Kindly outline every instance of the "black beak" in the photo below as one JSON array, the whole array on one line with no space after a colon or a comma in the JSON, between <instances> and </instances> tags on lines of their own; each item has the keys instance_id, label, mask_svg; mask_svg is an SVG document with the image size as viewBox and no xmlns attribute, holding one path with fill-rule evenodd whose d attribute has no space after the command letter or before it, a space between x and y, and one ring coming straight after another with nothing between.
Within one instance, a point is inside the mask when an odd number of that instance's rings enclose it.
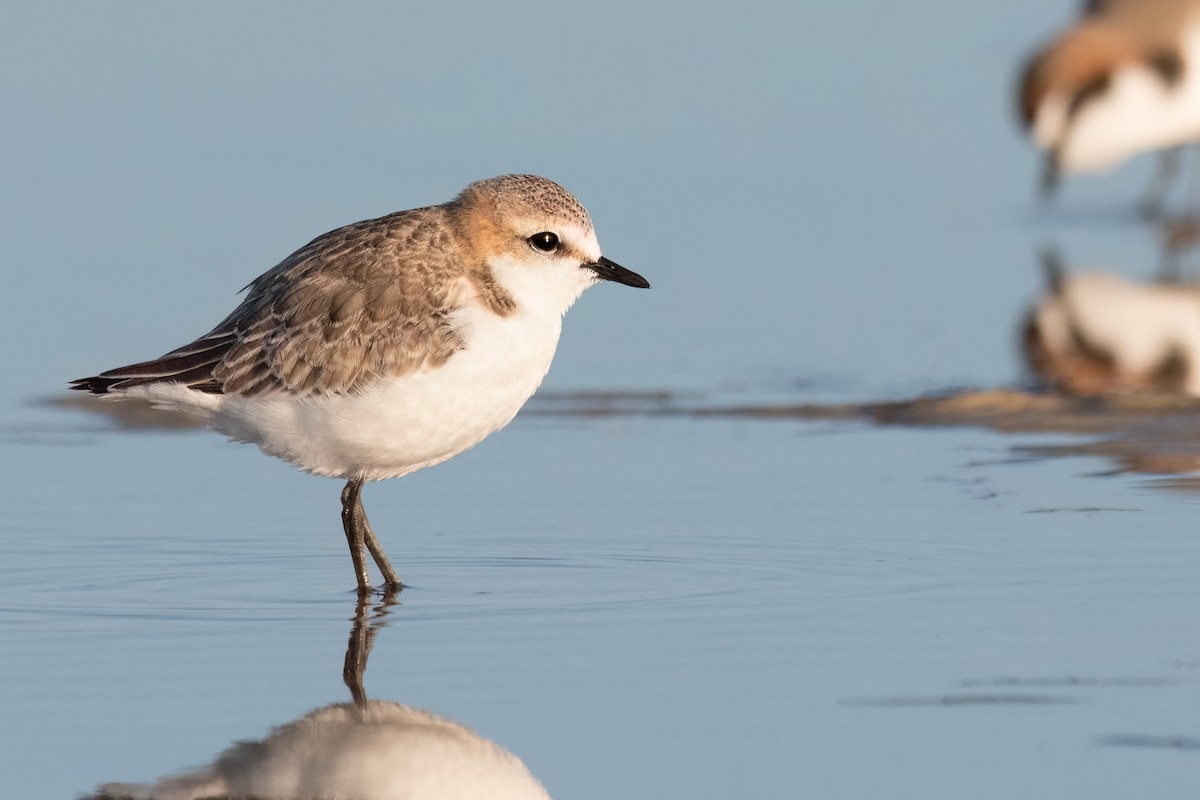
<instances>
[{"instance_id":1,"label":"black beak","mask_svg":"<svg viewBox=\"0 0 1200 800\"><path fill-rule=\"evenodd\" d=\"M612 281L636 288L650 288L650 284L641 276L604 257L600 257L596 263L586 263L581 266L591 270L603 280Z\"/></svg>"}]
</instances>

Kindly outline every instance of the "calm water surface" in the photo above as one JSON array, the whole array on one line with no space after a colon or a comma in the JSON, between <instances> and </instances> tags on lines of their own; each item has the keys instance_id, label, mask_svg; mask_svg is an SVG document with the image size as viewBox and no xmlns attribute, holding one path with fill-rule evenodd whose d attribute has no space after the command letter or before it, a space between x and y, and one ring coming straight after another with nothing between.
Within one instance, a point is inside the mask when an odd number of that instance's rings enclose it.
<instances>
[{"instance_id":1,"label":"calm water surface","mask_svg":"<svg viewBox=\"0 0 1200 800\"><path fill-rule=\"evenodd\" d=\"M334 482L311 478L206 432L120 431L102 417L38 404L75 376L165 351L205 331L233 306L235 290L315 234L353 220L448 198L470 180L510 171L540 171L576 191L594 214L607 255L648 276L653 292L593 289L571 313L548 388L688 392L740 402L869 399L1018 381L1013 326L1038 287L1037 249L1053 242L1068 260L1148 274L1159 259L1157 237L1124 211L1150 167L1142 161L1107 178L1069 183L1056 209L1033 207L1036 161L1012 129L1007 98L1016 62L1076 5L927 3L742 9L619 4L574 11L533 3L412 10L366 3L336 13L286 7L47 4L11 9L0 31L0 94L8 111L7 160L0 168L0 230L5 246L0 332L8 346L0 415L0 798L72 798L108 781L152 781L349 695L340 675L355 603ZM473 452L433 470L366 489L372 521L410 586L382 619L365 678L368 696L427 708L470 726L519 755L556 798L1013 798L1194 797L1200 756L1200 545L1195 494L1166 492L1097 458L1031 458L1022 446L1079 442L1079 437L723 418L528 416Z\"/></svg>"},{"instance_id":2,"label":"calm water surface","mask_svg":"<svg viewBox=\"0 0 1200 800\"><path fill-rule=\"evenodd\" d=\"M1035 796L1049 788L1066 796L1185 796L1194 785L1195 753L1175 747L1117 747L1108 736L1153 743L1197 736L1193 710L1200 694L1193 499L1140 488L1134 479L1089 477L1090 461L1014 462L1009 437L966 431L938 432L804 424L625 419L588 422L528 416L487 447L429 474L370 488L374 520L412 584L386 618L365 677L368 695L432 709L470 725L519 754L556 796ZM337 521L336 483L303 477L207 435L135 436L113 432L72 444L14 444L28 462L55 461L73 500L5 497L23 523L4 538L0 603L7 654L0 665L14 796L67 796L105 781L143 779L204 761L235 739L256 738L320 705L348 699L340 668L355 602ZM133 449L121 470L98 470L87 459ZM225 449L231 470L208 469L212 449Z\"/></svg>"}]
</instances>

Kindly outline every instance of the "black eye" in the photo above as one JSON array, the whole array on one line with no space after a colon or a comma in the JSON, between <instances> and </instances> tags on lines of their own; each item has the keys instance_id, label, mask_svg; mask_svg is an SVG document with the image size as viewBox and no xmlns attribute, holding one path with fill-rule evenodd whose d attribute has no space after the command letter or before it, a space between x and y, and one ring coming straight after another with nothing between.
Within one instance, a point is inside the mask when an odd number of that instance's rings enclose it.
<instances>
[{"instance_id":1,"label":"black eye","mask_svg":"<svg viewBox=\"0 0 1200 800\"><path fill-rule=\"evenodd\" d=\"M559 238L555 233L546 231L537 233L529 237L528 241L532 247L542 252L549 253L555 252L559 246Z\"/></svg>"}]
</instances>

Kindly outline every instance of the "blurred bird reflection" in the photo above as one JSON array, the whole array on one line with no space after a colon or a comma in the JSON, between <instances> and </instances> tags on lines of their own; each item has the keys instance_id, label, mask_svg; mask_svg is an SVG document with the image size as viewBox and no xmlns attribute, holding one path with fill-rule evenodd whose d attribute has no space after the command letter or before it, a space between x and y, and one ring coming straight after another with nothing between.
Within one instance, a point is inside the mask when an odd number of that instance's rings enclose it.
<instances>
[{"instance_id":1,"label":"blurred bird reflection","mask_svg":"<svg viewBox=\"0 0 1200 800\"><path fill-rule=\"evenodd\" d=\"M372 611L366 602L359 602L346 656L344 675L354 701L317 708L297 720L277 727L263 741L235 743L207 767L161 779L152 785L112 784L101 787L90 800L309 800L343 798L362 800L481 800L538 800L550 797L517 756L459 724L423 710L388 701L367 699L363 686L363 674L375 634L394 599L386 596Z\"/></svg>"},{"instance_id":2,"label":"blurred bird reflection","mask_svg":"<svg viewBox=\"0 0 1200 800\"><path fill-rule=\"evenodd\" d=\"M1160 279L1153 282L1137 282L1106 270L1091 270L1068 274L1053 251L1042 255L1048 288L1028 314L1023 326L1021 343L1026 361L1034 375L1053 389L1081 395L1101 395L1117 393L1174 393L1200 397L1200 285ZM1164 229L1164 241L1170 243L1172 231Z\"/></svg>"}]
</instances>

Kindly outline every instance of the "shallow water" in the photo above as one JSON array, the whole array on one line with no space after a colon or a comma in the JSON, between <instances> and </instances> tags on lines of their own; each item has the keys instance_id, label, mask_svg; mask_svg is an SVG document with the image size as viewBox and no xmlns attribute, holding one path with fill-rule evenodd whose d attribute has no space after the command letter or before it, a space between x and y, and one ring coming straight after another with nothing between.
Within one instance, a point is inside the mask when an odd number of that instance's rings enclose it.
<instances>
[{"instance_id":1,"label":"shallow water","mask_svg":"<svg viewBox=\"0 0 1200 800\"><path fill-rule=\"evenodd\" d=\"M1011 126L1008 94L1017 61L1074 9L1027 1L986 8L939 1L741 9L608 5L575 11L530 4L414 10L367 3L334 13L265 4L245 8L131 3L102 10L51 2L14 10L0 32L0 90L11 120L0 208L6 251L0 334L8 344L0 425L0 798L72 798L109 781L144 781L208 761L235 740L257 739L314 708L350 699L341 674L357 598L338 518L338 483L305 476L208 432L151 428L49 403L68 379L167 350L206 330L233 306L235 290L297 246L337 224L448 197L470 180L513 170L539 171L577 191L594 215L606 254L649 277L650 293L599 286L571 311L546 395L504 432L449 464L365 490L370 518L409 587L382 618L364 680L368 697L426 708L466 724L520 756L554 797L1068 798L1193 797L1200 735L1200 584L1195 492L1170 492L1144 470L1192 473L1190 439L1168 430L1133 452L1184 456L1132 467L1126 427L985 427L845 413L849 405L1019 384L1015 326L1040 285L1038 250L1053 242L1071 265L1100 264L1147 276L1160 264L1159 235L1127 211L1151 164L1144 159L1109 177L1070 182L1052 209L1031 202L1038 163ZM828 414L676 414L677 407L759 408L824 407Z\"/></svg>"},{"instance_id":2,"label":"shallow water","mask_svg":"<svg viewBox=\"0 0 1200 800\"><path fill-rule=\"evenodd\" d=\"M467 724L521 756L554 796L881 796L1007 797L1053 791L1069 796L1184 796L1194 784L1194 704L1200 697L1194 499L1146 489L1127 476L1095 477L1096 459L1015 460L1011 447L1027 439L979 431L890 429L842 423L651 418L584 419L526 416L490 445L429 474L371 487L367 506L410 587L385 619L366 673L367 695L431 709ZM210 436L139 437L114 431L71 446L15 445L30 461L54 452L77 499L55 505L34 497L3 543L0 606L7 656L0 664L11 753L21 754L13 796L64 796L112 780L146 779L207 760L235 739L255 738L319 705L348 699L340 668L356 600L337 520L336 483L307 478ZM87 459L136 446L143 454L110 471L95 471ZM213 472L200 459L209 447L224 449L232 469ZM10 489L5 506L22 508Z\"/></svg>"}]
</instances>

